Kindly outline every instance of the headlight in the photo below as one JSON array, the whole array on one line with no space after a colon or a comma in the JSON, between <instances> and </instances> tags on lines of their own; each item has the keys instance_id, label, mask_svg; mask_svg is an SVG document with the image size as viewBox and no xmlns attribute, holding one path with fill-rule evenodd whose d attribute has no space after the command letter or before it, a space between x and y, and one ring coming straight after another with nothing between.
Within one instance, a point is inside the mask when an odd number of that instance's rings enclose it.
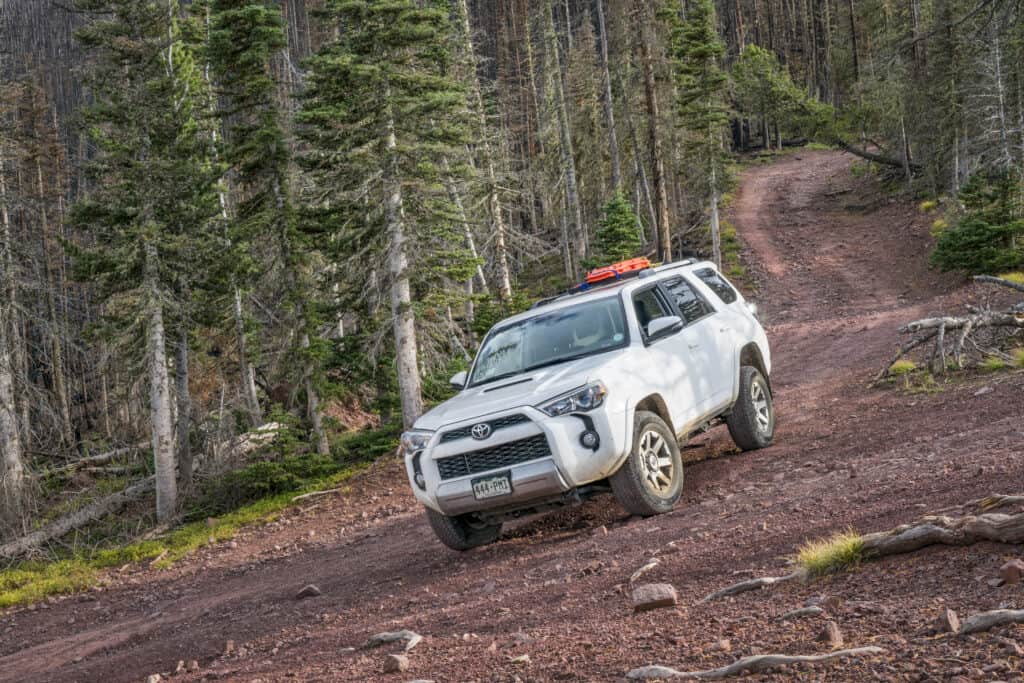
<instances>
[{"instance_id":1,"label":"headlight","mask_svg":"<svg viewBox=\"0 0 1024 683\"><path fill-rule=\"evenodd\" d=\"M596 382L554 399L547 403L539 406L539 409L550 416L558 416L574 412L584 412L592 410L600 406L607 394L607 388L600 382Z\"/></svg>"},{"instance_id":2,"label":"headlight","mask_svg":"<svg viewBox=\"0 0 1024 683\"><path fill-rule=\"evenodd\" d=\"M399 455L403 457L407 454L421 450L425 448L433 435L433 432L417 430L405 432L401 435L399 449Z\"/></svg>"}]
</instances>

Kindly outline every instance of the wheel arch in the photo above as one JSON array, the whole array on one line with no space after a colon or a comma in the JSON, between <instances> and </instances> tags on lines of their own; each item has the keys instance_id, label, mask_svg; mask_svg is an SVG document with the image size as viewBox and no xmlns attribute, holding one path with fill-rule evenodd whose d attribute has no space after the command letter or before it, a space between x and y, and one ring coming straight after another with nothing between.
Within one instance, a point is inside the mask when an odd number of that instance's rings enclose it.
<instances>
[{"instance_id":1,"label":"wheel arch","mask_svg":"<svg viewBox=\"0 0 1024 683\"><path fill-rule=\"evenodd\" d=\"M764 378L768 385L769 391L773 393L771 383L771 379L766 367L763 356L756 342L751 341L740 350L737 372L737 377L740 369L744 366L750 366L756 368Z\"/></svg>"},{"instance_id":2,"label":"wheel arch","mask_svg":"<svg viewBox=\"0 0 1024 683\"><path fill-rule=\"evenodd\" d=\"M638 401L633 411L633 416L631 427L635 425L636 421L635 414L640 411L645 411L653 413L659 416L669 427L673 434L675 431L675 426L671 417L667 404L662 396L657 393L653 393ZM631 440L633 437L632 429L627 436Z\"/></svg>"}]
</instances>

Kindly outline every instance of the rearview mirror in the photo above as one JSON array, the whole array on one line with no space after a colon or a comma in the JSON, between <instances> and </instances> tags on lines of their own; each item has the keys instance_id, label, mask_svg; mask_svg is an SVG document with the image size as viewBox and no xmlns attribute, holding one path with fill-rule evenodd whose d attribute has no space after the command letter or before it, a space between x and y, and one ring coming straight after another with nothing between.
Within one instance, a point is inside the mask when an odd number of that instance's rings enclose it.
<instances>
[{"instance_id":1,"label":"rearview mirror","mask_svg":"<svg viewBox=\"0 0 1024 683\"><path fill-rule=\"evenodd\" d=\"M653 319L648 323L647 330L648 337L652 339L671 332L681 329L683 325L682 319L678 316L664 316Z\"/></svg>"},{"instance_id":2,"label":"rearview mirror","mask_svg":"<svg viewBox=\"0 0 1024 683\"><path fill-rule=\"evenodd\" d=\"M449 381L451 386L456 389L461 390L465 388L467 377L467 371L461 371L453 375Z\"/></svg>"}]
</instances>

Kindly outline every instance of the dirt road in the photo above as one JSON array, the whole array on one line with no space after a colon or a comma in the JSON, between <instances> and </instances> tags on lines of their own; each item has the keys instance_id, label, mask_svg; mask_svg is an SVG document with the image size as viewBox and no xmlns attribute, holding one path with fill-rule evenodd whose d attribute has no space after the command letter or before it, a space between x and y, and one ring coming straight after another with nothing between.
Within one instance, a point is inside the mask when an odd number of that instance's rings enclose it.
<instances>
[{"instance_id":1,"label":"dirt road","mask_svg":"<svg viewBox=\"0 0 1024 683\"><path fill-rule=\"evenodd\" d=\"M761 286L758 294L774 349L779 425L776 447L739 455L720 428L689 447L685 502L672 514L650 519L628 519L609 497L508 530L498 544L462 555L445 550L431 535L396 463L381 463L344 495L319 499L162 571L139 567L112 573L101 589L0 615L0 681L143 681L150 673L172 673L178 661L198 660L199 670L172 676L177 680L460 681L620 680L633 667L654 662L688 670L721 666L746 653L822 653L828 646L815 642L822 618L783 623L777 616L816 597L835 597L828 608L850 646L879 645L889 654L870 660L762 677L756 680L946 680L958 673L976 679L1010 678L1021 661L999 637L1024 640L1024 629L945 641L921 635L945 605L966 613L1003 606L1024 607L1024 588L988 586L1003 560L1023 549L989 544L962 549L936 548L863 566L843 575L697 606L704 594L750 575L785 573L785 560L799 542L849 527L871 532L979 495L1023 488L1024 374L985 375L931 394L867 388L867 381L894 348L896 325L916 315L944 310L990 295L980 286L960 286L927 270L928 219L849 172L850 158L832 152L803 152L746 172L731 213ZM630 574L654 556L660 561L643 579L674 584L680 594L678 607L633 615L626 587ZM408 628L426 638L410 653L410 670L400 674L381 674L384 655L399 648L361 649L370 634ZM321 597L295 600L295 592L310 582L320 587Z\"/></svg>"}]
</instances>

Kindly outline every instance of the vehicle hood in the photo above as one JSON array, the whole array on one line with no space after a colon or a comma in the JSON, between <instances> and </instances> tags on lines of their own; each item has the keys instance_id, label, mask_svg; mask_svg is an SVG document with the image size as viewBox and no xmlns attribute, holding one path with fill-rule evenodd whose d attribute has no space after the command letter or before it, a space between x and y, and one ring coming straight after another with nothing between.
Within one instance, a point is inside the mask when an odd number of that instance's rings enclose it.
<instances>
[{"instance_id":1,"label":"vehicle hood","mask_svg":"<svg viewBox=\"0 0 1024 683\"><path fill-rule=\"evenodd\" d=\"M482 417L518 407L539 405L566 392L600 378L601 368L610 363L614 354L604 353L540 369L467 389L421 416L415 423L415 429L436 430L446 425Z\"/></svg>"}]
</instances>

